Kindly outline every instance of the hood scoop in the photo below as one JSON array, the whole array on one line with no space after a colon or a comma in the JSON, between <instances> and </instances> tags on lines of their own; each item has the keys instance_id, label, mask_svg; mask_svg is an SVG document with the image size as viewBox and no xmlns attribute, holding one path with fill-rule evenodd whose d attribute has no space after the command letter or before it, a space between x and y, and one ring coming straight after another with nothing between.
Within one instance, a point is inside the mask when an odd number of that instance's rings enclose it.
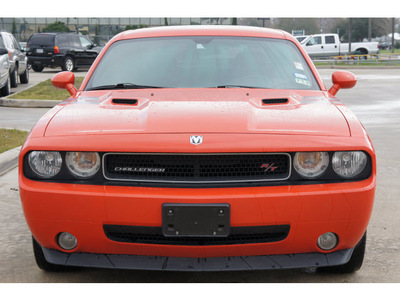
<instances>
[{"instance_id":1,"label":"hood scoop","mask_svg":"<svg viewBox=\"0 0 400 300\"><path fill-rule=\"evenodd\" d=\"M132 105L136 105L138 104L138 100L136 99L112 99L112 103L115 104Z\"/></svg>"},{"instance_id":2,"label":"hood scoop","mask_svg":"<svg viewBox=\"0 0 400 300\"><path fill-rule=\"evenodd\" d=\"M277 98L275 99L262 99L262 103L263 105L280 104L285 104L289 103L289 100L286 98Z\"/></svg>"}]
</instances>

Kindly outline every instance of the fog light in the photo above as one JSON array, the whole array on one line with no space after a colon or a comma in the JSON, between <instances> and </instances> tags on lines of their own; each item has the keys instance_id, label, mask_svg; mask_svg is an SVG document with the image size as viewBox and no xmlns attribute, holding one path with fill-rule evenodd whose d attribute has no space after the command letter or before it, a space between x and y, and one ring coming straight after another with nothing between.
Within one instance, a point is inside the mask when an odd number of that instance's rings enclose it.
<instances>
[{"instance_id":1,"label":"fog light","mask_svg":"<svg viewBox=\"0 0 400 300\"><path fill-rule=\"evenodd\" d=\"M326 251L331 250L336 247L338 243L338 239L337 235L331 232L328 232L323 234L318 238L317 243L318 247Z\"/></svg>"},{"instance_id":2,"label":"fog light","mask_svg":"<svg viewBox=\"0 0 400 300\"><path fill-rule=\"evenodd\" d=\"M57 241L60 247L64 249L65 250L70 250L74 249L77 245L77 240L74 235L71 234L67 232L63 232L58 235Z\"/></svg>"}]
</instances>

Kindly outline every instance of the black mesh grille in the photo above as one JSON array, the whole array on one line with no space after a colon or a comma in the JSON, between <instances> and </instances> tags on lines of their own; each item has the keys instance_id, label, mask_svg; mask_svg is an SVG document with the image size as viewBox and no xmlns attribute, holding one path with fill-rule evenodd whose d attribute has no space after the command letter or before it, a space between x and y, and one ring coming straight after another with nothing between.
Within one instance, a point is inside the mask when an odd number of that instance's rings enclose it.
<instances>
[{"instance_id":1,"label":"black mesh grille","mask_svg":"<svg viewBox=\"0 0 400 300\"><path fill-rule=\"evenodd\" d=\"M162 227L156 227L129 226L111 225L104 225L104 231L107 237L111 240L119 242L149 244L177 245L196 246L226 245L260 243L267 243L280 241L286 238L290 229L289 225L260 226L252 227L231 227L231 234L226 237L165 237L162 233Z\"/></svg>"},{"instance_id":2,"label":"black mesh grille","mask_svg":"<svg viewBox=\"0 0 400 300\"><path fill-rule=\"evenodd\" d=\"M178 154L106 154L104 158L104 173L107 178L113 180L151 181L174 182L226 182L230 181L241 182L272 180L280 180L287 179L290 174L290 156L286 154Z\"/></svg>"}]
</instances>

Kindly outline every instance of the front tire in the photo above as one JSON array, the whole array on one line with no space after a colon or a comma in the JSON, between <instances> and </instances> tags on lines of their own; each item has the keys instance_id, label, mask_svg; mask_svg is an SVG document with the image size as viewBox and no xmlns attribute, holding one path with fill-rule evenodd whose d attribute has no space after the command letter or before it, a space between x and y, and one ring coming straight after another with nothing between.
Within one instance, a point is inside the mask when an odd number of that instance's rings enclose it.
<instances>
[{"instance_id":1,"label":"front tire","mask_svg":"<svg viewBox=\"0 0 400 300\"><path fill-rule=\"evenodd\" d=\"M0 95L3 96L8 96L10 93L11 92L10 77L8 76L6 83L4 87L0 89Z\"/></svg>"},{"instance_id":2,"label":"front tire","mask_svg":"<svg viewBox=\"0 0 400 300\"><path fill-rule=\"evenodd\" d=\"M365 231L365 233L360 241L356 246L350 259L346 264L335 266L326 267L322 267L318 268L318 271L332 273L343 273L341 274L353 273L359 270L362 266L365 253L366 245L366 237L367 233Z\"/></svg>"},{"instance_id":3,"label":"front tire","mask_svg":"<svg viewBox=\"0 0 400 300\"><path fill-rule=\"evenodd\" d=\"M20 81L22 84L26 84L29 83L29 71L28 66L25 71L21 76L20 74Z\"/></svg>"},{"instance_id":4,"label":"front tire","mask_svg":"<svg viewBox=\"0 0 400 300\"><path fill-rule=\"evenodd\" d=\"M18 80L17 67L16 65L13 71L11 71L10 75L10 79L11 87L15 88L16 87L18 86Z\"/></svg>"}]
</instances>

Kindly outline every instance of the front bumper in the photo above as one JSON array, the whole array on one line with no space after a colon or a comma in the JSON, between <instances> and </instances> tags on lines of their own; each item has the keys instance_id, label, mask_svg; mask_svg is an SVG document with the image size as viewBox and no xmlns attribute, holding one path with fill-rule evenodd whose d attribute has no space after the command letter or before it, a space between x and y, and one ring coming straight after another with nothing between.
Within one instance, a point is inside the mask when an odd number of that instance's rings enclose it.
<instances>
[{"instance_id":1,"label":"front bumper","mask_svg":"<svg viewBox=\"0 0 400 300\"><path fill-rule=\"evenodd\" d=\"M354 248L362 237L367 227L372 210L375 186L375 175L366 180L356 182L312 185L201 189L100 186L38 182L27 179L20 174L20 193L26 220L35 239L45 248L63 250L57 245L56 238L60 232L69 232L76 236L79 245L73 251L62 251L67 253L91 253L124 255L196 258L237 257L313 253L328 254L317 247L317 237L326 232L335 232L339 238L339 244L330 252ZM163 203L228 203L231 208L231 227L290 225L290 232L284 240L266 243L199 246L133 243L114 241L108 238L104 231L104 225L141 226L158 227L162 226L162 207Z\"/></svg>"},{"instance_id":2,"label":"front bumper","mask_svg":"<svg viewBox=\"0 0 400 300\"><path fill-rule=\"evenodd\" d=\"M68 266L91 267L117 269L163 270L164 271L239 271L254 270L287 269L333 266L347 263L350 259L354 249L348 249L326 254L320 253L307 253L287 255L240 256L236 257L187 258L181 257L146 256L136 255L101 254L89 253L65 253L52 249L42 248L44 254L47 261L54 264Z\"/></svg>"}]
</instances>

